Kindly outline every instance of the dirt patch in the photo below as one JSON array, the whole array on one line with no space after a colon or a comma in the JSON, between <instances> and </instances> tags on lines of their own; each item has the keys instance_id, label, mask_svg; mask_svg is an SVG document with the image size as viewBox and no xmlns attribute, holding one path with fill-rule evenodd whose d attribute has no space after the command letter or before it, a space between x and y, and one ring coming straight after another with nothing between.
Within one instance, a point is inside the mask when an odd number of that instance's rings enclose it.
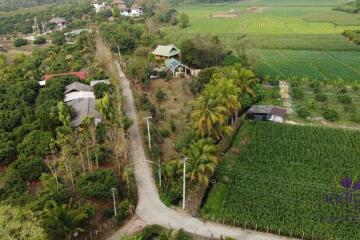
<instances>
[{"instance_id":1,"label":"dirt patch","mask_svg":"<svg viewBox=\"0 0 360 240\"><path fill-rule=\"evenodd\" d=\"M212 14L211 13L210 18L235 18L240 16L241 15L250 14L254 14L261 13L271 8L269 7L250 7L245 9L236 11L233 9L229 10L231 11L225 12Z\"/></svg>"},{"instance_id":2,"label":"dirt patch","mask_svg":"<svg viewBox=\"0 0 360 240\"><path fill-rule=\"evenodd\" d=\"M289 92L290 90L288 83L285 81L279 81L280 95L284 105L286 109L288 114L289 114L293 113L292 106L292 104Z\"/></svg>"},{"instance_id":3,"label":"dirt patch","mask_svg":"<svg viewBox=\"0 0 360 240\"><path fill-rule=\"evenodd\" d=\"M163 153L162 157L164 161L172 159L177 156L177 152L175 151L174 146L179 137L180 134L185 132L185 128L187 125L188 119L191 112L191 102L194 98L192 94L184 90L185 81L190 81L192 80L178 79L173 79L169 81L166 81L162 79L151 81L150 86L146 91L151 101L152 102L158 104L159 107L164 110L164 118L157 123L160 129L166 129L170 130L170 121L174 121L176 126L176 130L168 137L164 138L164 142L160 145L162 154ZM165 99L159 103L157 102L156 97L156 92L159 90L163 91L166 95Z\"/></svg>"}]
</instances>

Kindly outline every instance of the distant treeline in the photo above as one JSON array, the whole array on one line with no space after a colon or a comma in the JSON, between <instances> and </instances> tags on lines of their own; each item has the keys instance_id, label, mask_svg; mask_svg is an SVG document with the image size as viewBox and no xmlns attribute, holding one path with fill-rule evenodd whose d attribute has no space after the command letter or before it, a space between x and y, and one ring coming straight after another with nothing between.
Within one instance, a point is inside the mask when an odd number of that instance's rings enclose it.
<instances>
[{"instance_id":1,"label":"distant treeline","mask_svg":"<svg viewBox=\"0 0 360 240\"><path fill-rule=\"evenodd\" d=\"M182 4L189 4L206 3L216 3L233 2L238 2L238 0L168 0L169 3L174 6Z\"/></svg>"},{"instance_id":2,"label":"distant treeline","mask_svg":"<svg viewBox=\"0 0 360 240\"><path fill-rule=\"evenodd\" d=\"M360 0L357 0L347 3L341 5L335 8L334 10L341 11L343 11L351 13L360 13Z\"/></svg>"},{"instance_id":3,"label":"distant treeline","mask_svg":"<svg viewBox=\"0 0 360 240\"><path fill-rule=\"evenodd\" d=\"M66 2L76 2L76 0L0 0L0 11L9 11L18 9L22 8L26 8L30 7L43 5L46 4L60 4Z\"/></svg>"}]
</instances>

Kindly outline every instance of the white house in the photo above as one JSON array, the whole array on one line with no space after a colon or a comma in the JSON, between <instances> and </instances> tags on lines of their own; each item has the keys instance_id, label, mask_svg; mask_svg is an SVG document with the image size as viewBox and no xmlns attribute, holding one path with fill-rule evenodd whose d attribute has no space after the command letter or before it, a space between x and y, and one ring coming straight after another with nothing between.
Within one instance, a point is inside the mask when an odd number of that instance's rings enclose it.
<instances>
[{"instance_id":1,"label":"white house","mask_svg":"<svg viewBox=\"0 0 360 240\"><path fill-rule=\"evenodd\" d=\"M120 13L121 16L132 17L139 17L143 15L143 9L138 3L137 5L136 0L130 8L129 9L123 0L113 0L113 7L115 6L119 9Z\"/></svg>"},{"instance_id":2,"label":"white house","mask_svg":"<svg viewBox=\"0 0 360 240\"><path fill-rule=\"evenodd\" d=\"M95 2L92 3L94 4L92 4L95 9L95 10L96 13L100 12L100 11L105 9L106 7L105 1L104 3L103 1L100 5L96 0Z\"/></svg>"}]
</instances>

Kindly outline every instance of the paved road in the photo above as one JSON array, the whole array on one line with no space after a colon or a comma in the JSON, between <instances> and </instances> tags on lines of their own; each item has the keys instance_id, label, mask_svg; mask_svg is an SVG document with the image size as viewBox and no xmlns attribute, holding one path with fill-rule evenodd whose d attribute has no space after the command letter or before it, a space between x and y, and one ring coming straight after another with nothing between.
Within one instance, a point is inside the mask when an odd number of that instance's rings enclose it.
<instances>
[{"instance_id":1,"label":"paved road","mask_svg":"<svg viewBox=\"0 0 360 240\"><path fill-rule=\"evenodd\" d=\"M135 175L137 183L139 198L138 204L136 210L136 215L144 222L149 225L156 224L177 229L182 228L187 232L207 237L219 238L222 236L227 236L243 240L279 240L290 239L280 236L241 229L210 222L205 222L199 219L172 210L165 206L160 200L151 167L146 161L146 155L144 150L143 137L139 128L139 121L137 114L133 95L131 90L129 81L121 70L117 62L122 89L125 100L125 109L127 116L133 120L133 124L129 130L131 145L132 160L134 161ZM121 229L107 240L119 240L122 233Z\"/></svg>"}]
</instances>

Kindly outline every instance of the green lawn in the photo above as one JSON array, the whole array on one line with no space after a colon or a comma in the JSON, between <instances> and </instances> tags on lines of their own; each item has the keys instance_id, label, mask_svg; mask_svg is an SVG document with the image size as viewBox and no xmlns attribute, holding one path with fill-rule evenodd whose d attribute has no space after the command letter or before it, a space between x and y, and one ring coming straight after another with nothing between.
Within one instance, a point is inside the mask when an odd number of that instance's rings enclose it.
<instances>
[{"instance_id":1,"label":"green lawn","mask_svg":"<svg viewBox=\"0 0 360 240\"><path fill-rule=\"evenodd\" d=\"M340 205L326 203L324 199L328 193L335 193L339 194L345 191L340 184L341 180L347 176L354 178L358 176L360 149L360 132L320 128L258 122L246 122L239 132L233 146L222 161L216 172L216 181L201 212L204 218L244 227L277 233L295 236L301 238L304 233L305 239L321 239L354 240L360 236L360 223L358 218L356 224L341 217L359 216L357 208L354 204ZM337 223L329 221L330 217L337 217Z\"/></svg>"},{"instance_id":2,"label":"green lawn","mask_svg":"<svg viewBox=\"0 0 360 240\"><path fill-rule=\"evenodd\" d=\"M228 47L235 49L239 46L245 46L250 53L257 52L259 73L264 76L268 75L273 77L280 76L286 79L289 75L301 78L306 76L318 79L336 79L341 78L349 80L359 80L359 71L349 70L348 65L353 64L353 68L359 69L360 65L359 61L360 47L344 38L341 34L344 30L353 29L360 29L360 18L358 15L331 10L336 6L345 1L325 1L321 0L311 1L304 0L300 1L291 0L275 1L261 1L257 0L236 3L197 5L179 7L177 11L189 14L191 26L180 31L171 31L170 40L178 43L182 40L198 34L217 34ZM338 72L327 72L335 66L339 66L338 61L343 61L346 66ZM228 18L216 18L220 15L227 15L234 12L236 17ZM278 49L283 56L279 57ZM253 7L259 7L256 11ZM283 69L285 65L287 69Z\"/></svg>"}]
</instances>

